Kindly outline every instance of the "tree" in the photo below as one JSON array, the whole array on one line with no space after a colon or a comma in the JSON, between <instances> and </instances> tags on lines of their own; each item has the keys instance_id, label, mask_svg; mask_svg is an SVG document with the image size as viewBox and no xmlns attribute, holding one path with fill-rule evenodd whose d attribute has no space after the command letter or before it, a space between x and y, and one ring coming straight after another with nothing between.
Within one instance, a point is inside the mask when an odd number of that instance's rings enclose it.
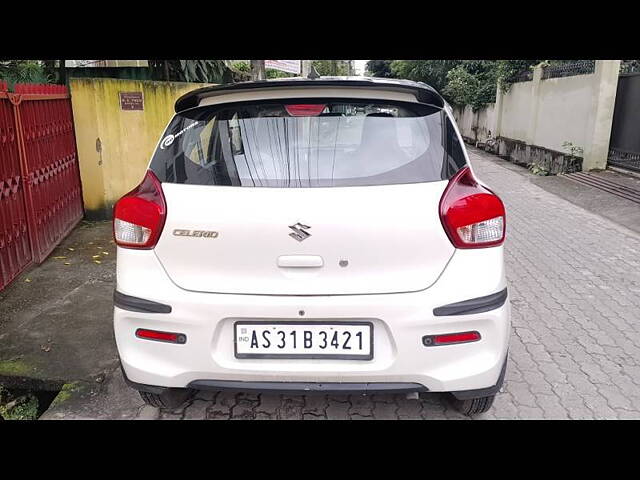
<instances>
[{"instance_id":1,"label":"tree","mask_svg":"<svg viewBox=\"0 0 640 480\"><path fill-rule=\"evenodd\" d=\"M542 62L542 60L499 60L497 63L497 77L500 81L502 90L506 92L519 74L532 68Z\"/></svg>"},{"instance_id":2,"label":"tree","mask_svg":"<svg viewBox=\"0 0 640 480\"><path fill-rule=\"evenodd\" d=\"M391 69L392 60L371 60L367 62L365 72L369 75L375 77L384 78L388 78L393 76Z\"/></svg>"},{"instance_id":3,"label":"tree","mask_svg":"<svg viewBox=\"0 0 640 480\"><path fill-rule=\"evenodd\" d=\"M51 83L54 77L46 71L44 63L39 60L12 60L8 61L0 62L0 80L7 82L11 90L15 83Z\"/></svg>"},{"instance_id":4,"label":"tree","mask_svg":"<svg viewBox=\"0 0 640 480\"><path fill-rule=\"evenodd\" d=\"M391 70L394 78L403 78L415 81L421 81L428 84L437 90L442 91L445 87L447 83L447 75L449 71L460 64L461 60L394 60L391 64Z\"/></svg>"},{"instance_id":5,"label":"tree","mask_svg":"<svg viewBox=\"0 0 640 480\"><path fill-rule=\"evenodd\" d=\"M463 67L459 65L447 73L447 85L440 91L450 103L461 106L468 105L477 106L476 94L479 89L479 83L478 79Z\"/></svg>"},{"instance_id":6,"label":"tree","mask_svg":"<svg viewBox=\"0 0 640 480\"><path fill-rule=\"evenodd\" d=\"M349 67L346 61L340 60L313 60L312 63L318 73L322 76L344 76L348 75L349 71Z\"/></svg>"},{"instance_id":7,"label":"tree","mask_svg":"<svg viewBox=\"0 0 640 480\"><path fill-rule=\"evenodd\" d=\"M227 64L233 78L232 81L235 82L246 81L251 80L251 66L249 62L245 61L229 60Z\"/></svg>"},{"instance_id":8,"label":"tree","mask_svg":"<svg viewBox=\"0 0 640 480\"><path fill-rule=\"evenodd\" d=\"M640 60L622 60L621 63L620 69L620 73L634 73L640 71Z\"/></svg>"},{"instance_id":9,"label":"tree","mask_svg":"<svg viewBox=\"0 0 640 480\"><path fill-rule=\"evenodd\" d=\"M153 71L153 77L160 80L171 81L212 83L226 83L234 81L234 73L229 67L224 60L149 60L149 64Z\"/></svg>"},{"instance_id":10,"label":"tree","mask_svg":"<svg viewBox=\"0 0 640 480\"><path fill-rule=\"evenodd\" d=\"M265 62L264 60L257 60L253 59L255 60L250 60L251 70L251 80L262 80L266 79L266 75Z\"/></svg>"},{"instance_id":11,"label":"tree","mask_svg":"<svg viewBox=\"0 0 640 480\"><path fill-rule=\"evenodd\" d=\"M225 74L227 67L223 60L178 60L173 66L181 80L188 82L223 83Z\"/></svg>"},{"instance_id":12,"label":"tree","mask_svg":"<svg viewBox=\"0 0 640 480\"><path fill-rule=\"evenodd\" d=\"M266 78L268 79L279 78L287 78L299 76L292 73L282 71L274 69L266 69Z\"/></svg>"},{"instance_id":13,"label":"tree","mask_svg":"<svg viewBox=\"0 0 640 480\"><path fill-rule=\"evenodd\" d=\"M395 78L402 78L427 83L441 93L449 103L460 106L471 105L476 109L495 101L496 90L499 80L503 89L507 90L518 74L536 64L540 60L371 60L367 65L367 70L376 76L389 76Z\"/></svg>"},{"instance_id":14,"label":"tree","mask_svg":"<svg viewBox=\"0 0 640 480\"><path fill-rule=\"evenodd\" d=\"M459 65L454 68L447 73L447 83L442 92L451 103L458 106L471 105L475 110L489 103L495 102L497 85L498 71L496 61L478 60L471 60L469 61L461 61Z\"/></svg>"}]
</instances>

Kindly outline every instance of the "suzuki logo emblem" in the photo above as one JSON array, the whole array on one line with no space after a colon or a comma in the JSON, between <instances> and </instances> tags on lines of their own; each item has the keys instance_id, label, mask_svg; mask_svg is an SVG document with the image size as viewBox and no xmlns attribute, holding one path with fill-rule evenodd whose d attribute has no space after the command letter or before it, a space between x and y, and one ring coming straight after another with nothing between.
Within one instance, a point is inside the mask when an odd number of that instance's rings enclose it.
<instances>
[{"instance_id":1,"label":"suzuki logo emblem","mask_svg":"<svg viewBox=\"0 0 640 480\"><path fill-rule=\"evenodd\" d=\"M288 227L293 230L293 233L290 233L289 236L301 242L312 235L304 229L309 229L312 227L299 223L297 223Z\"/></svg>"}]
</instances>

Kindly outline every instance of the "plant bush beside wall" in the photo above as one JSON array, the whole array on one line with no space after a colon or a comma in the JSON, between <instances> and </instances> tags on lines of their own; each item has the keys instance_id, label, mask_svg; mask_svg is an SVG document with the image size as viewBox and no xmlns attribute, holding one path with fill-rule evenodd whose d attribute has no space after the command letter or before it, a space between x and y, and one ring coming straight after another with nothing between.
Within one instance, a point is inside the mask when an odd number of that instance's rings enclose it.
<instances>
[{"instance_id":1,"label":"plant bush beside wall","mask_svg":"<svg viewBox=\"0 0 640 480\"><path fill-rule=\"evenodd\" d=\"M37 60L13 60L9 61L0 61L0 81L6 81L9 87L9 91L13 91L15 83L30 83L45 84L53 82L53 77L47 71L43 63Z\"/></svg>"}]
</instances>

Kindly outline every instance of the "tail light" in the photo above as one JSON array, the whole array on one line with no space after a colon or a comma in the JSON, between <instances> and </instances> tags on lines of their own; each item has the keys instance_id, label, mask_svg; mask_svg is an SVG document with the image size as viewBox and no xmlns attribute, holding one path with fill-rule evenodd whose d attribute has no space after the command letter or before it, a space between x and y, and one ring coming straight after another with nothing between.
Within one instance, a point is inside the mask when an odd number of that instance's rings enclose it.
<instances>
[{"instance_id":1,"label":"tail light","mask_svg":"<svg viewBox=\"0 0 640 480\"><path fill-rule=\"evenodd\" d=\"M325 109L326 105L322 104L292 104L284 106L288 114L294 117L309 116L317 116L321 114L324 109Z\"/></svg>"},{"instance_id":2,"label":"tail light","mask_svg":"<svg viewBox=\"0 0 640 480\"><path fill-rule=\"evenodd\" d=\"M440 201L440 216L444 228L454 246L462 249L490 247L503 244L505 235L505 210L501 199L488 189L479 184L468 167L463 167L450 181Z\"/></svg>"},{"instance_id":3,"label":"tail light","mask_svg":"<svg viewBox=\"0 0 640 480\"><path fill-rule=\"evenodd\" d=\"M141 184L118 201L114 208L114 214L113 227L116 244L122 247L144 249L152 249L156 244L164 226L166 215L166 204L162 190L161 183L151 171L147 172Z\"/></svg>"}]
</instances>

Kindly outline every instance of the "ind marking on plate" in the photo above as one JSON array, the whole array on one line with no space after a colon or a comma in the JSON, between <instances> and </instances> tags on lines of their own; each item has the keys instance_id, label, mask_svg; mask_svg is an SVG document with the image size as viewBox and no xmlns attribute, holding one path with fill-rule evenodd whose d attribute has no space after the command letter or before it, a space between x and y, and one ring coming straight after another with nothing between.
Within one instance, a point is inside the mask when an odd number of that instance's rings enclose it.
<instances>
[{"instance_id":1,"label":"ind marking on plate","mask_svg":"<svg viewBox=\"0 0 640 480\"><path fill-rule=\"evenodd\" d=\"M134 110L140 111L144 110L144 103L143 96L142 92L119 92L120 100L120 104L121 110L129 111Z\"/></svg>"}]
</instances>

